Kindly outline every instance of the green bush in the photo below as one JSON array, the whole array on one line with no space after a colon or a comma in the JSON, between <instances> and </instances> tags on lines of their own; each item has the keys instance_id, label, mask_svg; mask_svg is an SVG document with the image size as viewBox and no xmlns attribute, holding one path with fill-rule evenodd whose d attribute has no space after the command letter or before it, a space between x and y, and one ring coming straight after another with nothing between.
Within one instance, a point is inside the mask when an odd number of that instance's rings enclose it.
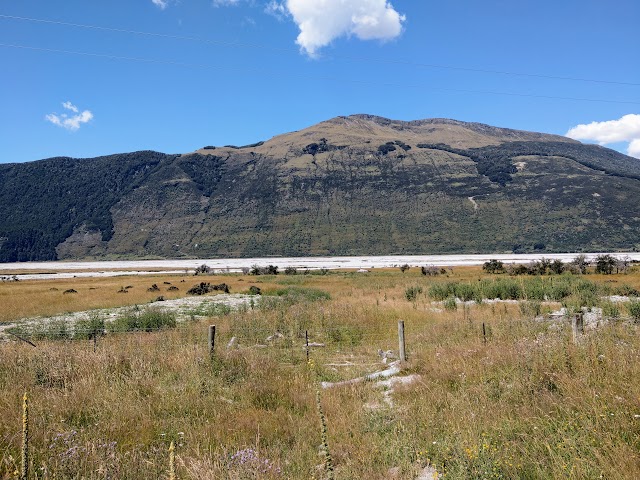
<instances>
[{"instance_id":1,"label":"green bush","mask_svg":"<svg viewBox=\"0 0 640 480\"><path fill-rule=\"evenodd\" d=\"M87 319L76 322L74 330L74 339L90 339L97 335L101 335L105 333L105 321L98 314L91 314Z\"/></svg>"},{"instance_id":2,"label":"green bush","mask_svg":"<svg viewBox=\"0 0 640 480\"><path fill-rule=\"evenodd\" d=\"M298 301L308 301L329 300L331 297L329 293L319 289L306 287L292 286L288 286L288 287L276 290L273 295L280 297L284 297L297 300Z\"/></svg>"},{"instance_id":3,"label":"green bush","mask_svg":"<svg viewBox=\"0 0 640 480\"><path fill-rule=\"evenodd\" d=\"M627 284L621 284L613 289L613 294L623 296L640 296L640 292L636 289Z\"/></svg>"},{"instance_id":4,"label":"green bush","mask_svg":"<svg viewBox=\"0 0 640 480\"><path fill-rule=\"evenodd\" d=\"M7 331L12 334L31 339L35 341L40 340L71 340L74 336L73 331L65 320L61 320L32 325L18 326L10 328Z\"/></svg>"},{"instance_id":5,"label":"green bush","mask_svg":"<svg viewBox=\"0 0 640 480\"><path fill-rule=\"evenodd\" d=\"M167 328L175 328L176 324L176 317L175 313L151 308L143 310L138 310L132 309L127 313L117 318L113 321L107 324L107 331L115 333L124 332L140 331L149 332Z\"/></svg>"},{"instance_id":6,"label":"green bush","mask_svg":"<svg viewBox=\"0 0 640 480\"><path fill-rule=\"evenodd\" d=\"M627 309L629 313L629 314L636 322L640 321L640 301L636 300L635 300L628 302Z\"/></svg>"},{"instance_id":7,"label":"green bush","mask_svg":"<svg viewBox=\"0 0 640 480\"><path fill-rule=\"evenodd\" d=\"M456 298L454 297L449 297L444 300L444 301L443 305L446 310L453 311L457 310L457 305Z\"/></svg>"},{"instance_id":8,"label":"green bush","mask_svg":"<svg viewBox=\"0 0 640 480\"><path fill-rule=\"evenodd\" d=\"M454 289L454 296L464 301L469 301L474 299L475 290L473 285L466 283L456 283Z\"/></svg>"},{"instance_id":9,"label":"green bush","mask_svg":"<svg viewBox=\"0 0 640 480\"><path fill-rule=\"evenodd\" d=\"M455 282L448 282L446 283L439 283L432 285L429 289L429 296L437 301L443 301L449 297L455 295Z\"/></svg>"},{"instance_id":10,"label":"green bush","mask_svg":"<svg viewBox=\"0 0 640 480\"><path fill-rule=\"evenodd\" d=\"M335 343L352 347L355 346L360 345L364 336L363 328L355 325L346 324L344 325L336 326L326 329L326 333L329 340Z\"/></svg>"},{"instance_id":11,"label":"green bush","mask_svg":"<svg viewBox=\"0 0 640 480\"><path fill-rule=\"evenodd\" d=\"M611 318L615 319L620 317L620 309L618 304L610 301L606 301L602 303L603 316L606 318Z\"/></svg>"},{"instance_id":12,"label":"green bush","mask_svg":"<svg viewBox=\"0 0 640 480\"><path fill-rule=\"evenodd\" d=\"M559 301L573 295L585 302L583 306L592 306L598 303L597 296L605 292L605 288L590 281L570 276L553 278L537 277L521 278L517 279L511 278L485 279L474 283L452 282L434 284L429 289L429 296L436 301L443 301L449 297L456 297L465 301L474 300L479 303L484 299L521 300L542 301L546 300Z\"/></svg>"},{"instance_id":13,"label":"green bush","mask_svg":"<svg viewBox=\"0 0 640 480\"><path fill-rule=\"evenodd\" d=\"M551 286L547 291L546 295L549 300L559 301L571 295L572 291L571 285L567 283L563 282L555 282Z\"/></svg>"},{"instance_id":14,"label":"green bush","mask_svg":"<svg viewBox=\"0 0 640 480\"><path fill-rule=\"evenodd\" d=\"M412 286L414 287L410 287L405 290L405 298L409 301L414 301L416 300L418 295L422 293L422 287L418 286Z\"/></svg>"},{"instance_id":15,"label":"green bush","mask_svg":"<svg viewBox=\"0 0 640 480\"><path fill-rule=\"evenodd\" d=\"M529 300L527 301L523 301L519 303L520 312L521 312L523 316L531 317L535 317L541 314L541 302L537 300Z\"/></svg>"}]
</instances>

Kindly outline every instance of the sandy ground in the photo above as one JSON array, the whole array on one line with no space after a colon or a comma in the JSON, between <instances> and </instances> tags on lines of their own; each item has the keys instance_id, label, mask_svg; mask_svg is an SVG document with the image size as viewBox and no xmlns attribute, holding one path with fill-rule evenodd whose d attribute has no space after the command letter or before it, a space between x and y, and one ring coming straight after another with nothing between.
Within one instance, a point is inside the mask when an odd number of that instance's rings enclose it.
<instances>
[{"instance_id":1,"label":"sandy ground","mask_svg":"<svg viewBox=\"0 0 640 480\"><path fill-rule=\"evenodd\" d=\"M257 302L259 297L240 294L220 294L211 296L204 296L186 297L140 305L140 309L149 307L176 312L178 322L199 316L192 312L204 309L214 304L221 304L233 308L237 308L242 305L249 305L252 300ZM44 323L63 322L73 325L78 321L88 319L92 316L96 315L108 322L131 310L130 306L105 309L98 309L82 311L47 317L38 317L22 319L14 322L0 324L0 338L7 335L4 331L15 326L28 327Z\"/></svg>"},{"instance_id":2,"label":"sandy ground","mask_svg":"<svg viewBox=\"0 0 640 480\"><path fill-rule=\"evenodd\" d=\"M360 269L387 268L407 264L414 266L430 265L437 266L464 266L481 265L492 258L507 263L526 263L543 258L558 259L567 262L572 260L578 255L574 253L552 254L514 254L443 255L427 255L335 257L284 257L233 259L190 259L168 260L110 261L82 262L42 262L0 263L0 276L17 274L19 279L40 279L111 276L136 274L140 275L156 273L158 269L166 269L165 273L182 273L193 270L204 263L218 273L232 272L236 273L255 265L261 266L276 265L282 270L289 266L301 269ZM640 261L640 253L609 253L618 258L627 257L632 260ZM593 259L601 253L586 254L588 259Z\"/></svg>"}]
</instances>

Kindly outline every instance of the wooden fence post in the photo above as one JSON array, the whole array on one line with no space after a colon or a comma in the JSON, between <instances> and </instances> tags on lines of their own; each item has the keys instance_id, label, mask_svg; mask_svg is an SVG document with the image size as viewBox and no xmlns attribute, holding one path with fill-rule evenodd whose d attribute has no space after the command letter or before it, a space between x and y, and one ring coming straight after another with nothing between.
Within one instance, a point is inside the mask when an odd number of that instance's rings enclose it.
<instances>
[{"instance_id":1,"label":"wooden fence post","mask_svg":"<svg viewBox=\"0 0 640 480\"><path fill-rule=\"evenodd\" d=\"M578 313L573 316L572 321L572 335L573 343L578 343L578 337L584 333L584 322L583 313Z\"/></svg>"},{"instance_id":2,"label":"wooden fence post","mask_svg":"<svg viewBox=\"0 0 640 480\"><path fill-rule=\"evenodd\" d=\"M208 329L208 340L209 354L212 355L214 354L215 338L215 334L216 326L214 325L210 325Z\"/></svg>"},{"instance_id":3,"label":"wooden fence post","mask_svg":"<svg viewBox=\"0 0 640 480\"><path fill-rule=\"evenodd\" d=\"M305 333L306 349L306 355L307 363L309 363L309 343L308 332L306 329Z\"/></svg>"},{"instance_id":4,"label":"wooden fence post","mask_svg":"<svg viewBox=\"0 0 640 480\"><path fill-rule=\"evenodd\" d=\"M399 350L399 359L402 363L406 361L405 339L404 326L404 321L400 320L398 323Z\"/></svg>"}]
</instances>

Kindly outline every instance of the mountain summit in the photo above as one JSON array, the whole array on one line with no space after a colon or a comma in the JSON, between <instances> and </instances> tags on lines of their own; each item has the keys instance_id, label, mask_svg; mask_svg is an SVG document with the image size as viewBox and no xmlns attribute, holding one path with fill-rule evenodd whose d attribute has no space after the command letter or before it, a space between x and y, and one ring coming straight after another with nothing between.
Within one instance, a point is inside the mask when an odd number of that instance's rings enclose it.
<instances>
[{"instance_id":1,"label":"mountain summit","mask_svg":"<svg viewBox=\"0 0 640 480\"><path fill-rule=\"evenodd\" d=\"M277 255L357 255L498 252L630 250L640 248L640 160L594 145L585 145L562 136L508 129L444 119L400 121L362 114L330 119L308 128L246 146L208 146L189 154L175 155L146 151L87 159L53 158L29 163L0 165L0 262L92 258L191 257L243 257Z\"/></svg>"}]
</instances>

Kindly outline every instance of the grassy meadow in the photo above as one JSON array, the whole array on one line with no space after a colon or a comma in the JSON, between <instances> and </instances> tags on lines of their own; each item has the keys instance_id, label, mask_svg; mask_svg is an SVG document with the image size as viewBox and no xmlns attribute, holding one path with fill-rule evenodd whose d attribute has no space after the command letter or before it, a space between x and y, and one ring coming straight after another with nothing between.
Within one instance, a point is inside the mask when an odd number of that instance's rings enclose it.
<instances>
[{"instance_id":1,"label":"grassy meadow","mask_svg":"<svg viewBox=\"0 0 640 480\"><path fill-rule=\"evenodd\" d=\"M34 340L36 347L14 340L0 342L0 480L13 479L20 470L23 392L29 392L30 479L170 479L169 446L175 444L175 474L178 479L415 479L426 466L432 466L440 478L468 479L631 479L640 478L640 325L632 319L633 306L602 301L601 296L640 289L640 271L610 275L523 277L484 274L479 267L463 267L432 278L421 275L420 270L375 269L368 273L330 272L325 275L166 275L12 282L0 284L0 324L27 317L148 303L161 294L168 299L185 296L188 288L201 281L229 284L231 293L246 293L253 284L263 291L254 304L236 311L220 310L153 333L108 333L95 344L88 340ZM398 350L398 319L405 322L408 359L398 376L420 375L413 383L396 387L385 402L384 390L374 380L322 390L320 383L347 380L385 369L377 350ZM573 342L569 323L533 319L564 306L575 311L582 305L602 307L612 318ZM484 292L505 296L510 302L461 304L450 301L453 293L477 301ZM207 350L207 325L216 324L216 349L212 358ZM327 469L321 415L326 422L326 442L333 470ZM304 346L306 331L310 341L325 345L311 348L308 362ZM161 292L146 291L155 282ZM541 301L551 291L554 302ZM127 285L129 294L116 293ZM62 294L72 287L78 294Z\"/></svg>"}]
</instances>

